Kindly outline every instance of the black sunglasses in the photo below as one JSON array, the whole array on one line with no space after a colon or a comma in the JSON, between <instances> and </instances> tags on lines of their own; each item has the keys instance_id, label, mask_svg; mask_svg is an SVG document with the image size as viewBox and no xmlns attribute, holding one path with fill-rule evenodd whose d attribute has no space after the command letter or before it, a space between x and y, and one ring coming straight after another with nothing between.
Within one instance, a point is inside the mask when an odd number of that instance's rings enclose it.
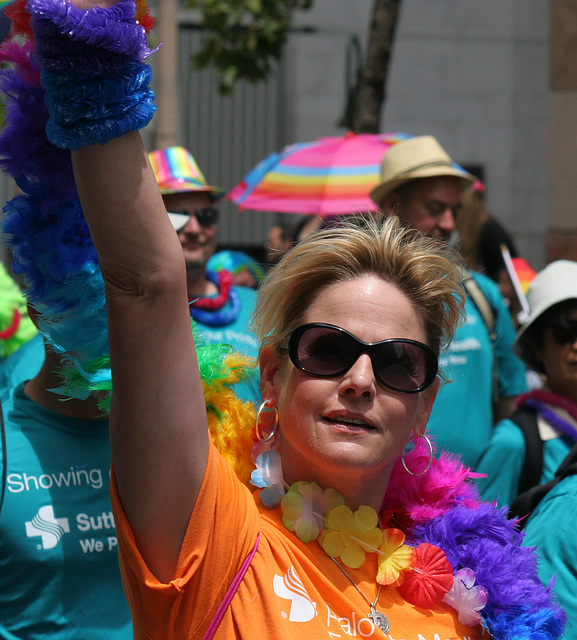
<instances>
[{"instance_id":1,"label":"black sunglasses","mask_svg":"<svg viewBox=\"0 0 577 640\"><path fill-rule=\"evenodd\" d=\"M562 346L573 344L577 341L577 319L571 318L561 318L551 322L549 326L552 336L556 343Z\"/></svg>"},{"instance_id":2,"label":"black sunglasses","mask_svg":"<svg viewBox=\"0 0 577 640\"><path fill-rule=\"evenodd\" d=\"M185 209L177 209L171 208L171 213L174 213L191 217L193 214L201 227L208 227L217 223L219 211L214 207L203 207L192 211ZM176 231L179 232L186 226L186 223Z\"/></svg>"},{"instance_id":3,"label":"black sunglasses","mask_svg":"<svg viewBox=\"0 0 577 640\"><path fill-rule=\"evenodd\" d=\"M435 379L438 369L438 359L429 347L417 341L401 338L389 339L374 343L363 342L351 333L337 326L321 323L309 323L300 326L293 331L289 338L288 346L289 356L293 364L302 371L318 377L335 377L343 374L351 368L362 354L369 354L376 379L387 388L404 393L418 393L427 388Z\"/></svg>"}]
</instances>

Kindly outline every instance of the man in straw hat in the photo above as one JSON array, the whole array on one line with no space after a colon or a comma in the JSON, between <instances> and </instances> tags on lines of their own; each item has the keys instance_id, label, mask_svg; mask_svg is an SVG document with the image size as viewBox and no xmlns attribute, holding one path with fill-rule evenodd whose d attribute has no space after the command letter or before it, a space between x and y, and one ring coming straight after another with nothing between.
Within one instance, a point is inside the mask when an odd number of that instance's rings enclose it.
<instances>
[{"instance_id":1,"label":"man in straw hat","mask_svg":"<svg viewBox=\"0 0 577 640\"><path fill-rule=\"evenodd\" d=\"M187 272L187 284L191 315L207 343L229 343L234 350L255 358L258 354L258 343L256 337L248 328L256 300L256 292L250 288L233 286L232 274L224 270L216 272L207 268L207 263L216 250L218 211L214 204L225 194L222 188L209 185L190 152L179 146L152 151L149 156L164 202L183 249ZM256 373L252 382L237 384L236 391L242 399L260 403L260 393Z\"/></svg>"},{"instance_id":2,"label":"man in straw hat","mask_svg":"<svg viewBox=\"0 0 577 640\"><path fill-rule=\"evenodd\" d=\"M431 236L447 240L456 229L455 218L461 204L461 192L473 185L475 178L454 162L433 136L417 136L402 141L392 146L383 158L381 169L381 182L370 194L372 200L388 215L396 213L410 225Z\"/></svg>"},{"instance_id":3,"label":"man in straw hat","mask_svg":"<svg viewBox=\"0 0 577 640\"><path fill-rule=\"evenodd\" d=\"M452 383L441 387L428 424L440 448L460 454L465 464L474 467L490 438L493 424L513 410L515 397L526 390L525 371L523 364L513 353L514 330L510 316L497 286L485 276L469 273L464 278L467 295L465 308L466 320L457 331L453 341L441 358L440 364ZM402 141L391 147L382 159L380 184L371 191L371 197L386 215L398 215L406 224L442 241L448 241L456 228L455 219L461 205L461 193L473 185L475 178L452 160L433 136L416 136Z\"/></svg>"}]
</instances>

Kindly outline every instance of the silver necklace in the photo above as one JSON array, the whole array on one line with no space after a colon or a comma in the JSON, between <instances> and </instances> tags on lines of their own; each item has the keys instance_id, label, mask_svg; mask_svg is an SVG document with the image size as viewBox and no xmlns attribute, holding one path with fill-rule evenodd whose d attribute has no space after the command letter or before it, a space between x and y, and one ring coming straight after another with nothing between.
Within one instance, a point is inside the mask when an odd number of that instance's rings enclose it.
<instances>
[{"instance_id":1,"label":"silver necklace","mask_svg":"<svg viewBox=\"0 0 577 640\"><path fill-rule=\"evenodd\" d=\"M369 605L370 609L368 616L379 629L385 634L387 634L390 628L390 623L387 617L381 612L376 609L377 604L381 593L382 584L379 584L376 598L374 602L371 602L360 589L354 581L340 564L332 556L328 556L343 573L366 602Z\"/></svg>"}]
</instances>

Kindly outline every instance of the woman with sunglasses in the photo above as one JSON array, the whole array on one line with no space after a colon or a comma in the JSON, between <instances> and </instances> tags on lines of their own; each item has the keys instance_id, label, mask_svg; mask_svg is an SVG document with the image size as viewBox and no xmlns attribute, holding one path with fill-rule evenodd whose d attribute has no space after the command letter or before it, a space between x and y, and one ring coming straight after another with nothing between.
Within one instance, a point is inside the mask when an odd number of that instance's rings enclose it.
<instances>
[{"instance_id":1,"label":"woman with sunglasses","mask_svg":"<svg viewBox=\"0 0 577 640\"><path fill-rule=\"evenodd\" d=\"M577 610L577 569L576 565L577 549L575 530L577 518L577 447L575 433L577 429L577 262L562 260L550 264L537 278L547 279L547 284L557 291L562 300L545 312L543 346L535 352L547 377L545 390L552 393L539 399L549 412L548 419L558 433L565 434L566 445L573 446L552 480L535 491L524 494L518 504L514 503L518 513L525 515L528 511L518 508L530 506L530 515L525 527L524 545L537 547L539 558L539 574L545 585L555 576L555 590L561 603L568 615L567 627L564 636L566 640L577 640L577 622L574 615ZM567 423L573 428L572 432L566 431ZM561 293L561 282L566 289Z\"/></svg>"},{"instance_id":2,"label":"woman with sunglasses","mask_svg":"<svg viewBox=\"0 0 577 640\"><path fill-rule=\"evenodd\" d=\"M577 441L577 262L560 260L550 264L535 277L528 290L530 316L517 335L514 347L529 369L540 374L545 382L543 388L531 391L519 397L517 410L510 417L498 423L490 442L475 471L487 476L479 480L480 493L485 500L496 500L501 505L510 505L517 496L534 486L551 480L562 461Z\"/></svg>"},{"instance_id":3,"label":"woman with sunglasses","mask_svg":"<svg viewBox=\"0 0 577 640\"><path fill-rule=\"evenodd\" d=\"M539 583L533 551L521 548L513 526L489 504L482 505L467 480L468 471L447 456L434 460L432 446L425 438L426 424L439 384L436 357L458 320L460 306L459 265L433 241L401 228L396 220L329 229L312 236L284 257L264 283L255 314L256 328L263 342L260 354L262 403L254 427L254 493L242 484L208 436L206 412L186 300L186 277L181 248L166 212L137 130L153 116L138 79L145 74L141 60L149 52L130 1L74 0L80 11L61 0L28 0L51 118L47 130L54 143L73 149L74 174L106 284L111 365L114 384L110 421L113 458L112 496L124 584L133 615L135 638L303 639L338 638L478 638L491 636L558 638L564 615ZM92 55L95 63L85 76L82 96L73 90L73 61ZM106 82L112 68L124 78L112 102ZM100 105L90 118L82 111L96 102ZM237 458L252 456L239 446ZM90 95L90 105L82 106L83 96Z\"/></svg>"}]
</instances>

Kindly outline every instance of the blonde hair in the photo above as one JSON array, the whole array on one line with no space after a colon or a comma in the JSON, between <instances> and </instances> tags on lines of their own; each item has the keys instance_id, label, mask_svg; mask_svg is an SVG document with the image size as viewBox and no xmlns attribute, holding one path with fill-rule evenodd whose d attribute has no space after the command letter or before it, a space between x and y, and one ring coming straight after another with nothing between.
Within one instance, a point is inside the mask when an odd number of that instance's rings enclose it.
<instances>
[{"instance_id":1,"label":"blonde hair","mask_svg":"<svg viewBox=\"0 0 577 640\"><path fill-rule=\"evenodd\" d=\"M279 350L286 345L291 332L302 323L305 312L319 292L335 283L346 282L366 274L374 274L397 287L412 303L426 333L429 345L438 356L442 345L450 340L458 322L464 301L460 282L462 275L460 258L437 241L414 230L405 228L396 217L387 218L382 224L367 216L361 220L345 222L338 226L316 232L290 250L269 273L260 289L253 322L254 328L263 345Z\"/></svg>"},{"instance_id":2,"label":"blonde hair","mask_svg":"<svg viewBox=\"0 0 577 640\"><path fill-rule=\"evenodd\" d=\"M462 194L461 199L462 205L456 218L456 226L460 236L460 249L468 268L475 271L479 270L480 266L479 251L479 242L482 229L488 218L488 213L485 204L485 199L484 192L479 189L469 189Z\"/></svg>"}]
</instances>

